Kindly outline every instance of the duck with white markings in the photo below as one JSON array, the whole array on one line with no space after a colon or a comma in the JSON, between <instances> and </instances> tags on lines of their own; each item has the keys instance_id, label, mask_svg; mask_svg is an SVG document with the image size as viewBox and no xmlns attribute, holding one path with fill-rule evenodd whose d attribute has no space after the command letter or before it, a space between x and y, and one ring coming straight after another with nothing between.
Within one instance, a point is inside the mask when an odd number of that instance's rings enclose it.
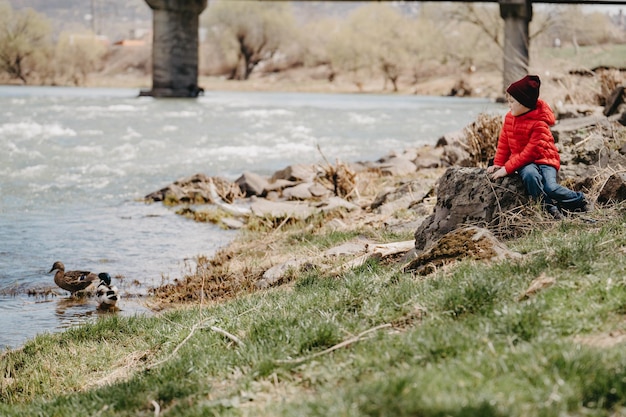
<instances>
[{"instance_id":1,"label":"duck with white markings","mask_svg":"<svg viewBox=\"0 0 626 417\"><path fill-rule=\"evenodd\" d=\"M98 309L103 310L113 310L117 308L116 305L119 298L119 292L116 286L111 284L111 277L108 273L104 272L98 274L100 281L97 287L96 292L96 296L98 303Z\"/></svg>"},{"instance_id":2,"label":"duck with white markings","mask_svg":"<svg viewBox=\"0 0 626 417\"><path fill-rule=\"evenodd\" d=\"M50 273L56 270L54 277L54 281L56 285L65 290L70 292L72 296L81 291L85 290L89 287L99 282L100 278L96 274L89 271L65 271L65 267L63 263L59 261L55 261L49 273Z\"/></svg>"}]
</instances>

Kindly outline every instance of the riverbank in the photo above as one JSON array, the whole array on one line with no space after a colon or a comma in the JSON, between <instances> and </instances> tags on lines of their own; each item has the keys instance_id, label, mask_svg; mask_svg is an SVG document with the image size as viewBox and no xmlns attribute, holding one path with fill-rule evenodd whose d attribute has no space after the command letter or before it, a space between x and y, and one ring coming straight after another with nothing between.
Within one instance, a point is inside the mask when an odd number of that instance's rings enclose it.
<instances>
[{"instance_id":1,"label":"riverbank","mask_svg":"<svg viewBox=\"0 0 626 417\"><path fill-rule=\"evenodd\" d=\"M320 257L323 253L353 242L389 243L412 240L416 216L427 215L434 202L432 195L425 197L419 211L402 209L390 214L338 211L300 221L259 219L242 230L238 239L211 259L207 258L188 281L191 297L153 318L112 316L60 334L39 336L17 351L3 354L0 365L3 371L0 411L8 417L42 412L47 415L198 415L249 416L408 415L439 416L486 415L529 416L575 414L622 415L626 403L623 311L626 294L620 271L626 270L624 225L626 213L622 204L599 208L590 215L592 222L576 216L556 223L535 212L524 236L505 243L522 258L491 262L463 260L421 277L401 271L392 259L371 258L362 264L345 269L346 257ZM423 169L410 176L371 177L359 196L370 200L411 180L427 188L439 178L444 167ZM296 269L287 269L284 281L269 289L251 288L265 265L276 264L280 257L310 260ZM237 292L214 299L202 296L209 285L227 291L233 283ZM621 130L612 130L612 137L623 138Z\"/></svg>"},{"instance_id":2,"label":"riverbank","mask_svg":"<svg viewBox=\"0 0 626 417\"><path fill-rule=\"evenodd\" d=\"M330 81L325 73L325 68L295 68L273 73L255 73L247 80L229 80L221 76L199 76L198 85L207 91L261 91L284 92L341 93L405 94L435 96L450 96L455 90L458 95L475 97L496 98L502 94L502 77L499 71L462 71L442 74L434 73L419 80L410 82L403 81L398 83L398 91L394 92L389 83L384 83L384 79L364 79L357 82L348 75L337 75ZM128 73L119 75L91 74L86 80L85 87L105 87L150 89L152 81L149 75L138 73ZM458 91L461 84L466 86L466 91Z\"/></svg>"},{"instance_id":3,"label":"riverbank","mask_svg":"<svg viewBox=\"0 0 626 417\"><path fill-rule=\"evenodd\" d=\"M542 224L523 238L507 244L523 258L492 263L465 261L421 279L398 271L394 265L371 261L333 277L312 266L294 275L291 284L217 303L203 301L150 318L110 316L60 334L39 336L17 351L5 353L0 360L3 372L0 411L6 417L37 414L123 416L151 415L290 416L356 415L439 416L485 415L521 417L589 413L596 415L622 415L626 401L623 308L626 298L625 285L618 271L625 271L625 210L596 211L593 224L575 219ZM391 237L385 230L369 227L349 232L327 231L287 225L256 243L256 258L278 249L277 241L297 255L365 237L382 241ZM255 263L253 257L240 262Z\"/></svg>"}]
</instances>

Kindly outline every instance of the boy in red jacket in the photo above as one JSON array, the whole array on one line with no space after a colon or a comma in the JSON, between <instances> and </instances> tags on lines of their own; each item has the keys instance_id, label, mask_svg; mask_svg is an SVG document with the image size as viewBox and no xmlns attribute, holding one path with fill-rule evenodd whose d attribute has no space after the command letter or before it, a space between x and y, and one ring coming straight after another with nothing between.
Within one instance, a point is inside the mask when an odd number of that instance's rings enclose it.
<instances>
[{"instance_id":1,"label":"boy in red jacket","mask_svg":"<svg viewBox=\"0 0 626 417\"><path fill-rule=\"evenodd\" d=\"M560 167L560 157L549 127L555 124L555 116L548 104L539 98L540 80L537 75L528 75L509 86L506 91L510 109L506 115L499 138L493 166L488 167L487 172L495 179L518 172L529 195L534 199L541 202L546 210L556 219L563 219L562 211L589 211L590 207L583 193L573 191L557 183L557 172Z\"/></svg>"}]
</instances>

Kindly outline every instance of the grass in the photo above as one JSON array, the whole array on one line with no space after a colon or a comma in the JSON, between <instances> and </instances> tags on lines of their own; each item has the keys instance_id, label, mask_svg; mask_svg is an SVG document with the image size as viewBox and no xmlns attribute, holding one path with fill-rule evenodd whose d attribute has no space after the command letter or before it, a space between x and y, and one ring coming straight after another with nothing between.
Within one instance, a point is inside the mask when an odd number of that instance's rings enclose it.
<instances>
[{"instance_id":1,"label":"grass","mask_svg":"<svg viewBox=\"0 0 626 417\"><path fill-rule=\"evenodd\" d=\"M60 334L41 335L1 357L0 416L330 416L613 416L626 415L626 264L626 214L622 210L591 224L574 219L537 230L509 244L511 248L525 254L524 259L490 264L466 261L427 277L416 277L399 272L396 266L371 261L338 277L325 276L313 267L299 273L291 284L216 304L169 311L157 317L106 317ZM289 244L330 246L350 236L333 234L315 237L291 230ZM521 297L534 279L542 276L554 277L554 284L526 298Z\"/></svg>"}]
</instances>

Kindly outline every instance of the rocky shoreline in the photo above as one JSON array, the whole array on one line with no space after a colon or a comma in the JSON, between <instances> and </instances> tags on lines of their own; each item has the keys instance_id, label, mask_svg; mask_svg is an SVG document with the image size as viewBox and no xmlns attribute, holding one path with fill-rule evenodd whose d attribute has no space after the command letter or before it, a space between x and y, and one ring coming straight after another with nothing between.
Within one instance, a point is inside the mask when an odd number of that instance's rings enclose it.
<instances>
[{"instance_id":1,"label":"rocky shoreline","mask_svg":"<svg viewBox=\"0 0 626 417\"><path fill-rule=\"evenodd\" d=\"M146 201L178 206L178 213L200 221L210 221L227 228L247 230L262 222L274 231L289 222L306 222L319 217L323 218L323 227L341 230L375 227L398 233L413 233L415 241L397 242L391 248L375 241L361 242L305 259L278 253L268 256L254 270L240 271L232 264L233 253L241 249L227 248L203 266L203 280L209 275L219 281L219 291L210 285L203 287L201 297L212 299L233 295L241 290L252 290L280 284L291 274L306 265L320 264L318 257L341 255L346 257L346 265L354 265L371 257L401 259L405 271L431 271L423 265L443 265L465 256L482 259L507 253L500 241L519 235L525 224L517 224L531 208L519 178L512 176L494 182L487 177L485 168L494 152L502 116L480 115L478 119L461 131L445 135L433 146L427 145L389 154L375 161L351 163L330 162L322 155L324 162L319 164L293 164L266 178L253 172L245 172L234 182L200 173L176 181L145 196ZM573 189L585 192L598 206L609 206L626 201L626 128L621 122L624 105L620 103L609 116L605 115L607 106L563 106L557 113L558 122L552 129L562 160L560 182ZM192 275L182 281L153 290L154 295L170 303L198 299L197 276ZM450 232L456 232L455 245L466 249L460 251L436 250L440 241ZM467 243L476 241L488 235L489 247ZM533 221L552 221L536 213ZM467 250L469 246L481 248L477 254ZM466 226L478 227L482 230L467 232ZM226 290L223 283L230 280L234 281ZM223 276L223 268L230 271L228 277Z\"/></svg>"}]
</instances>

